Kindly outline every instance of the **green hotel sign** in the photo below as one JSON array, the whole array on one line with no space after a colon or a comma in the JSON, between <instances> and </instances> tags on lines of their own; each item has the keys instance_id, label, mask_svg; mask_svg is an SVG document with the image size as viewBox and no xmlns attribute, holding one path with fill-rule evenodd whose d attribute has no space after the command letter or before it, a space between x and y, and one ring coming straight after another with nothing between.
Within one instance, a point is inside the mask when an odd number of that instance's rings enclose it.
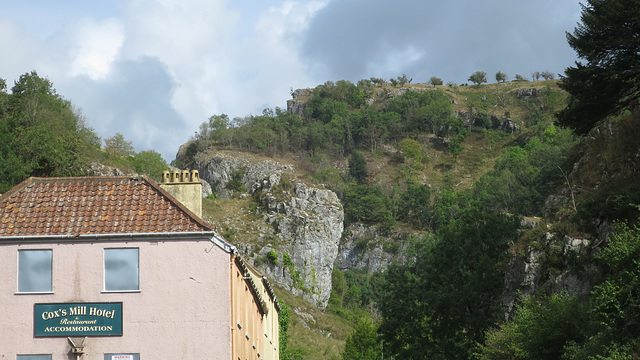
<instances>
[{"instance_id":1,"label":"green hotel sign","mask_svg":"<svg viewBox=\"0 0 640 360\"><path fill-rule=\"evenodd\" d=\"M34 309L34 336L39 337L70 336L117 336L122 335L122 302L111 302L107 303L57 303L35 304Z\"/></svg>"}]
</instances>

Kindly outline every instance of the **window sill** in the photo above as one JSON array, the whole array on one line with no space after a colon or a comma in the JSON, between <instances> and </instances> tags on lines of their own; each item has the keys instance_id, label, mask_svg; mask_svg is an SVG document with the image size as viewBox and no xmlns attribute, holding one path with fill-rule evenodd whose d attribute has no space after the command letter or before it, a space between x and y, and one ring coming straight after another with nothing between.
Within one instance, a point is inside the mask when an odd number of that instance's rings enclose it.
<instances>
[{"instance_id":1,"label":"window sill","mask_svg":"<svg viewBox=\"0 0 640 360\"><path fill-rule=\"evenodd\" d=\"M15 292L14 295L52 295L55 293L51 291L49 292Z\"/></svg>"},{"instance_id":2,"label":"window sill","mask_svg":"<svg viewBox=\"0 0 640 360\"><path fill-rule=\"evenodd\" d=\"M100 292L104 294L117 293L139 293L142 291L140 290L104 290Z\"/></svg>"}]
</instances>

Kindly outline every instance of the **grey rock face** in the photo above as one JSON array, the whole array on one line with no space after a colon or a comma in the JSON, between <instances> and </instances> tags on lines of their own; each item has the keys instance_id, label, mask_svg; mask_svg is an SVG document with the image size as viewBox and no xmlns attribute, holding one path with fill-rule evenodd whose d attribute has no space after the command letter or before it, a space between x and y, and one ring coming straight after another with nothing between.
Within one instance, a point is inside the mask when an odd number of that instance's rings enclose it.
<instances>
[{"instance_id":1,"label":"grey rock face","mask_svg":"<svg viewBox=\"0 0 640 360\"><path fill-rule=\"evenodd\" d=\"M378 227L366 227L362 225L352 225L348 229L342 239L340 245L338 255L335 261L335 265L342 271L357 268L367 268L368 273L372 274L377 271L384 271L389 264L394 260L404 261L404 259L400 259L401 254L405 253L405 245L403 240L407 238L407 234L403 233L391 234L384 234Z\"/></svg>"},{"instance_id":2,"label":"grey rock face","mask_svg":"<svg viewBox=\"0 0 640 360\"><path fill-rule=\"evenodd\" d=\"M535 97L540 90L536 88L525 88L521 89L514 90L516 95L519 99L523 99L529 97Z\"/></svg>"},{"instance_id":3,"label":"grey rock face","mask_svg":"<svg viewBox=\"0 0 640 360\"><path fill-rule=\"evenodd\" d=\"M424 92L432 90L432 89L425 88L419 87L410 86L408 87L403 87L396 89L393 90L388 93L387 98L390 99L401 96L405 94L410 91L415 92Z\"/></svg>"},{"instance_id":4,"label":"grey rock face","mask_svg":"<svg viewBox=\"0 0 640 360\"><path fill-rule=\"evenodd\" d=\"M248 154L218 152L199 156L195 168L199 170L200 177L210 183L215 192L222 197L231 196L231 191L225 188L234 170L242 170L244 174L242 182L250 193L260 197L261 205L258 209L266 224L260 232L269 236L264 239L258 239L258 244L235 244L244 256L251 259L265 258L269 251L275 251L278 255L278 264L264 264L258 265L259 270L295 294L299 295L321 308L326 308L331 291L331 275L343 229L344 212L336 194L329 190L311 187L299 182L289 190L275 189L284 173L293 171L293 166L269 160L259 160ZM275 243L265 239L269 237L278 239ZM290 264L285 263L285 253L290 260Z\"/></svg>"},{"instance_id":5,"label":"grey rock face","mask_svg":"<svg viewBox=\"0 0 640 360\"><path fill-rule=\"evenodd\" d=\"M304 115L304 111L306 107L307 102L305 101L294 99L291 99L287 100L287 111L292 114L295 115L303 116Z\"/></svg>"},{"instance_id":6,"label":"grey rock face","mask_svg":"<svg viewBox=\"0 0 640 360\"><path fill-rule=\"evenodd\" d=\"M502 303L505 319L514 314L514 305L520 297L532 294L541 289L546 289L554 293L565 291L572 296L578 296L587 294L592 290L594 276L598 271L593 264L586 262L581 262L581 268L572 268L568 262L576 262L576 259L584 259L588 254L588 249L591 244L589 240L583 239L576 239L566 236L560 240L553 240L553 234L547 233L546 237L549 241L544 249L537 250L530 247L524 250L524 254L512 255L509 261L505 277L505 284L502 299ZM555 253L562 258L564 265L552 271L548 271L547 253Z\"/></svg>"},{"instance_id":7,"label":"grey rock face","mask_svg":"<svg viewBox=\"0 0 640 360\"><path fill-rule=\"evenodd\" d=\"M489 118L490 124L490 128L496 130L500 130L508 133L512 133L516 132L520 130L520 126L512 119L506 117L500 116L490 115ZM484 122L485 120L479 117L478 114L470 114L466 112L461 112L456 114L464 119L469 127L474 126L485 126Z\"/></svg>"},{"instance_id":8,"label":"grey rock face","mask_svg":"<svg viewBox=\"0 0 640 360\"><path fill-rule=\"evenodd\" d=\"M278 162L269 160L257 161L251 156L235 153L215 152L201 155L195 163L194 168L199 171L200 178L204 180L210 184L213 191L223 198L230 196L231 192L225 188L226 184L232 179L232 174L234 170L241 170L244 175L241 181L247 189L253 193L259 189L266 191L270 190L272 186L277 185L280 181L280 175L285 171L294 169L292 165L282 164Z\"/></svg>"},{"instance_id":9,"label":"grey rock face","mask_svg":"<svg viewBox=\"0 0 640 360\"><path fill-rule=\"evenodd\" d=\"M305 107L307 103L305 99L300 98L308 98L313 95L314 89L296 89L292 94L292 99L287 100L287 111L295 115L303 116Z\"/></svg>"},{"instance_id":10,"label":"grey rock face","mask_svg":"<svg viewBox=\"0 0 640 360\"><path fill-rule=\"evenodd\" d=\"M93 176L122 176L127 175L117 168L101 164L96 162L92 162L87 170L88 175Z\"/></svg>"},{"instance_id":11,"label":"grey rock face","mask_svg":"<svg viewBox=\"0 0 640 360\"><path fill-rule=\"evenodd\" d=\"M267 274L278 282L286 286L293 293L299 295L321 308L325 308L328 302L331 290L331 275L343 228L344 212L336 194L328 190L312 188L299 182L293 189L294 194L289 200L279 201L271 193L263 197L264 219L276 229L277 236L286 244L282 248L278 264L267 269ZM284 253L288 253L294 266L288 266L284 260Z\"/></svg>"},{"instance_id":12,"label":"grey rock face","mask_svg":"<svg viewBox=\"0 0 640 360\"><path fill-rule=\"evenodd\" d=\"M510 258L507 268L505 279L505 285L502 300L503 311L506 318L512 315L514 311L514 306L517 299L522 296L533 294L542 282L542 263L544 260L544 252L538 250L528 249L524 256L515 255Z\"/></svg>"}]
</instances>

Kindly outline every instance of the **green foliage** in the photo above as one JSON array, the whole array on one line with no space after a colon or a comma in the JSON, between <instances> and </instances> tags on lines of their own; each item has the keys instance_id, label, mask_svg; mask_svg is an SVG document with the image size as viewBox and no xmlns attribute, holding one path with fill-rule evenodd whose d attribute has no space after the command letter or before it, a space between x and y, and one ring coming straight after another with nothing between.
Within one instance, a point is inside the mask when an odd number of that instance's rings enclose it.
<instances>
[{"instance_id":1,"label":"green foliage","mask_svg":"<svg viewBox=\"0 0 640 360\"><path fill-rule=\"evenodd\" d=\"M134 156L135 152L134 148L131 142L126 140L124 137L124 135L118 132L112 137L104 138L105 146L104 150L109 154L113 156L119 157Z\"/></svg>"},{"instance_id":2,"label":"green foliage","mask_svg":"<svg viewBox=\"0 0 640 360\"><path fill-rule=\"evenodd\" d=\"M399 217L402 219L411 223L417 227L422 229L426 229L430 223L431 219L431 215L430 198L431 194L430 189L426 185L410 183L407 186L407 190L402 194L401 199L402 201L399 207Z\"/></svg>"},{"instance_id":3,"label":"green foliage","mask_svg":"<svg viewBox=\"0 0 640 360\"><path fill-rule=\"evenodd\" d=\"M468 81L470 81L475 84L476 87L479 87L480 84L488 82L487 81L487 76L486 72L482 71L475 71L468 79Z\"/></svg>"},{"instance_id":4,"label":"green foliage","mask_svg":"<svg viewBox=\"0 0 640 360\"><path fill-rule=\"evenodd\" d=\"M454 220L458 218L462 208L464 209L466 201L464 193L458 193L452 190L446 188L439 191L434 200L432 220L432 227L436 230L447 225Z\"/></svg>"},{"instance_id":5,"label":"green foliage","mask_svg":"<svg viewBox=\"0 0 640 360\"><path fill-rule=\"evenodd\" d=\"M377 360L381 358L382 354L382 345L377 335L377 327L369 318L361 318L357 322L353 333L347 337L344 351L342 353L342 360Z\"/></svg>"},{"instance_id":6,"label":"green foliage","mask_svg":"<svg viewBox=\"0 0 640 360\"><path fill-rule=\"evenodd\" d=\"M609 332L618 341L640 339L640 295L640 255L640 227L636 224L618 223L615 231L609 239L609 245L595 257L607 265L611 272L609 278L595 289L596 308L601 320L606 327L605 331Z\"/></svg>"},{"instance_id":7,"label":"green foliage","mask_svg":"<svg viewBox=\"0 0 640 360\"><path fill-rule=\"evenodd\" d=\"M285 360L293 360L292 355L289 348L289 340L290 336L289 332L290 320L290 308L281 300L279 300L280 306L280 311L278 312L279 328L279 355L280 359Z\"/></svg>"},{"instance_id":8,"label":"green foliage","mask_svg":"<svg viewBox=\"0 0 640 360\"><path fill-rule=\"evenodd\" d=\"M387 214L387 205L388 199L379 186L373 186L353 184L348 189L343 200L345 216L345 223L348 224L355 222L361 222L370 224L382 222L385 220Z\"/></svg>"},{"instance_id":9,"label":"green foliage","mask_svg":"<svg viewBox=\"0 0 640 360\"><path fill-rule=\"evenodd\" d=\"M283 264L285 268L289 270L290 277L293 283L293 286L304 291L308 291L304 284L304 280L302 277L301 271L295 269L295 265L292 260L288 253L283 253Z\"/></svg>"},{"instance_id":10,"label":"green foliage","mask_svg":"<svg viewBox=\"0 0 640 360\"><path fill-rule=\"evenodd\" d=\"M408 158L413 158L418 160L422 160L422 151L420 143L418 141L408 138L404 138L398 145L398 149L403 152L404 156Z\"/></svg>"},{"instance_id":11,"label":"green foliage","mask_svg":"<svg viewBox=\"0 0 640 360\"><path fill-rule=\"evenodd\" d=\"M367 268L358 268L345 271L341 271L335 266L332 273L332 290L329 302L328 310L341 316L349 321L353 321L362 317L371 315L370 310L375 308L379 299L381 298L384 279L383 273L379 272L369 274ZM367 244L371 239L366 239Z\"/></svg>"},{"instance_id":12,"label":"green foliage","mask_svg":"<svg viewBox=\"0 0 640 360\"><path fill-rule=\"evenodd\" d=\"M429 82L428 83L434 86L441 85L443 85L443 81L442 79L438 77L432 76L429 80Z\"/></svg>"},{"instance_id":13,"label":"green foliage","mask_svg":"<svg viewBox=\"0 0 640 360\"><path fill-rule=\"evenodd\" d=\"M267 253L266 257L270 264L275 265L277 265L278 261L278 253L272 250Z\"/></svg>"},{"instance_id":14,"label":"green foliage","mask_svg":"<svg viewBox=\"0 0 640 360\"><path fill-rule=\"evenodd\" d=\"M514 82L515 81L521 82L528 81L526 78L519 74L516 74L514 78Z\"/></svg>"},{"instance_id":15,"label":"green foliage","mask_svg":"<svg viewBox=\"0 0 640 360\"><path fill-rule=\"evenodd\" d=\"M141 151L130 158L130 162L137 174L145 174L149 176L153 179L159 182L162 180L162 172L168 168L166 161L162 158L161 154L153 150L146 151Z\"/></svg>"},{"instance_id":16,"label":"green foliage","mask_svg":"<svg viewBox=\"0 0 640 360\"><path fill-rule=\"evenodd\" d=\"M422 173L424 169L422 162L418 159L412 158L407 158L403 163L398 166L398 181L412 182L419 181Z\"/></svg>"},{"instance_id":17,"label":"green foliage","mask_svg":"<svg viewBox=\"0 0 640 360\"><path fill-rule=\"evenodd\" d=\"M399 114L409 127L422 131L430 131L440 136L446 136L456 132L459 128L452 115L451 99L441 90L434 90L420 93L409 91L403 95L390 100L385 110L391 112Z\"/></svg>"},{"instance_id":18,"label":"green foliage","mask_svg":"<svg viewBox=\"0 0 640 360\"><path fill-rule=\"evenodd\" d=\"M345 294L348 289L348 286L345 279L344 273L334 266L332 270L332 284L330 297L328 303L328 309L337 313L341 309L343 305L343 301Z\"/></svg>"},{"instance_id":19,"label":"green foliage","mask_svg":"<svg viewBox=\"0 0 640 360\"><path fill-rule=\"evenodd\" d=\"M234 169L231 175L231 179L226 183L225 188L228 189L239 192L246 192L246 188L242 181L244 177L244 171L240 169Z\"/></svg>"},{"instance_id":20,"label":"green foliage","mask_svg":"<svg viewBox=\"0 0 640 360\"><path fill-rule=\"evenodd\" d=\"M385 351L398 358L407 359L465 359L470 357L475 343L481 340L484 333L496 320L500 312L498 302L504 281L500 267L506 256L506 251L519 228L519 218L487 212L478 204L464 208L458 219L453 220L439 230L435 242L427 238L416 244L415 260L404 265L393 265L389 267L380 309L384 315L380 329L385 341Z\"/></svg>"},{"instance_id":21,"label":"green foliage","mask_svg":"<svg viewBox=\"0 0 640 360\"><path fill-rule=\"evenodd\" d=\"M485 344L480 347L479 360L486 360L528 360L532 359L541 360L554 360L562 358L567 345L584 340L587 330L591 327L587 305L574 297L570 297L567 293L557 293L549 296L525 297L517 307L515 316L510 320L504 323L499 328L487 331Z\"/></svg>"},{"instance_id":22,"label":"green foliage","mask_svg":"<svg viewBox=\"0 0 640 360\"><path fill-rule=\"evenodd\" d=\"M576 62L576 66L567 68L560 86L571 94L569 105L560 113L559 120L560 124L570 127L578 134L586 134L609 115L616 114L630 106L636 119L640 119L640 110L638 102L640 95L640 60L637 55L640 50L640 39L637 35L640 31L640 14L637 10L637 3L633 0L589 0L582 7L581 21L573 33L567 34L568 43L585 62Z\"/></svg>"},{"instance_id":23,"label":"green foliage","mask_svg":"<svg viewBox=\"0 0 640 360\"><path fill-rule=\"evenodd\" d=\"M554 192L565 180L561 169L567 166L566 162L572 147L576 142L570 131L548 126L540 137L534 137L522 147L515 146L505 149L501 157L497 159L493 170L483 175L474 187L474 193L477 198L482 198L495 210L502 210L529 215L540 214L546 197Z\"/></svg>"},{"instance_id":24,"label":"green foliage","mask_svg":"<svg viewBox=\"0 0 640 360\"><path fill-rule=\"evenodd\" d=\"M294 264L289 254L288 253L284 253L283 256L283 265L286 267L293 267L294 265Z\"/></svg>"},{"instance_id":25,"label":"green foliage","mask_svg":"<svg viewBox=\"0 0 640 360\"><path fill-rule=\"evenodd\" d=\"M350 177L355 180L359 184L365 184L367 180L368 174L366 167L366 161L364 157L358 151L353 151L350 159L349 160L349 168L348 172Z\"/></svg>"},{"instance_id":26,"label":"green foliage","mask_svg":"<svg viewBox=\"0 0 640 360\"><path fill-rule=\"evenodd\" d=\"M11 94L5 93L6 83L3 79L0 83L0 176L0 192L6 191L29 176L74 176L83 175L91 158L97 155L100 141L92 129L87 127L82 116L75 111L72 104L58 95L49 80L33 72L22 74L11 90Z\"/></svg>"},{"instance_id":27,"label":"green foliage","mask_svg":"<svg viewBox=\"0 0 640 360\"><path fill-rule=\"evenodd\" d=\"M495 75L495 78L497 82L505 82L507 78L507 76L506 74L501 72L502 71L498 71Z\"/></svg>"},{"instance_id":28,"label":"green foliage","mask_svg":"<svg viewBox=\"0 0 640 360\"><path fill-rule=\"evenodd\" d=\"M453 136L447 147L447 152L451 153L456 161L458 157L462 152L464 148L462 144L465 138L463 134L455 134L457 135Z\"/></svg>"},{"instance_id":29,"label":"green foliage","mask_svg":"<svg viewBox=\"0 0 640 360\"><path fill-rule=\"evenodd\" d=\"M636 223L616 223L616 229L610 238L607 246L595 256L607 269L605 280L594 288L587 301L561 293L545 296L541 295L525 297L518 306L514 317L497 328L487 332L485 341L477 357L482 360L516 359L559 359L574 360L635 359L640 353L640 330L637 326L640 320L640 261L640 229Z\"/></svg>"}]
</instances>

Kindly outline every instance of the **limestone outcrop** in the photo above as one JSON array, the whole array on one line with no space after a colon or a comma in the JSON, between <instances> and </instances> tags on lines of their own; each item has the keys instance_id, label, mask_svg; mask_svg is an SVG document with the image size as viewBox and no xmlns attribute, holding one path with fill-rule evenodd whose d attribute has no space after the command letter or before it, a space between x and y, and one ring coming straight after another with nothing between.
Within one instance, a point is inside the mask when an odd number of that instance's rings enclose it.
<instances>
[{"instance_id":1,"label":"limestone outcrop","mask_svg":"<svg viewBox=\"0 0 640 360\"><path fill-rule=\"evenodd\" d=\"M530 246L524 249L520 253L511 255L506 269L504 289L502 297L502 305L505 318L513 316L517 300L523 296L530 295L541 290L547 290L552 293L565 292L572 296L584 296L590 292L599 271L592 262L587 260L591 242L585 239L577 239L565 236L561 239L557 239L550 233L546 233L542 247L539 243L536 249Z\"/></svg>"},{"instance_id":2,"label":"limestone outcrop","mask_svg":"<svg viewBox=\"0 0 640 360\"><path fill-rule=\"evenodd\" d=\"M331 275L343 229L344 212L336 193L329 190L308 185L302 182L291 183L282 181L282 175L292 178L294 169L292 165L261 158L251 154L232 152L212 151L197 156L194 166L199 172L201 178L209 183L216 195L223 198L231 196L234 190L226 188L235 174L242 173L241 181L247 192L240 197L252 196L260 204L255 211L263 219L263 225L259 225L260 234L254 239L238 239L234 243L245 257L251 259L256 266L272 280L323 309L327 305L331 291ZM271 261L263 261L268 255L272 256Z\"/></svg>"},{"instance_id":3,"label":"limestone outcrop","mask_svg":"<svg viewBox=\"0 0 640 360\"><path fill-rule=\"evenodd\" d=\"M338 248L343 229L344 213L337 195L329 190L313 188L301 183L296 183L291 198L279 200L272 194L268 194L262 197L262 202L264 214L263 218L276 229L276 235L285 244L281 248L277 264L266 269L267 274L278 282L287 286L291 292L297 295L301 294L308 300L322 308L326 307L331 291L331 279L334 262L338 252ZM262 249L262 253L269 249Z\"/></svg>"},{"instance_id":4,"label":"limestone outcrop","mask_svg":"<svg viewBox=\"0 0 640 360\"><path fill-rule=\"evenodd\" d=\"M409 234L402 232L393 232L390 234L386 233L378 227L368 227L361 224L353 224L347 228L342 238L337 257L335 262L335 266L342 271L359 268L366 268L368 273L372 274L378 271L385 271L387 266L395 260L400 262L404 262L405 258L401 258L406 252L406 245L405 240L411 235L420 236L420 234Z\"/></svg>"}]
</instances>

